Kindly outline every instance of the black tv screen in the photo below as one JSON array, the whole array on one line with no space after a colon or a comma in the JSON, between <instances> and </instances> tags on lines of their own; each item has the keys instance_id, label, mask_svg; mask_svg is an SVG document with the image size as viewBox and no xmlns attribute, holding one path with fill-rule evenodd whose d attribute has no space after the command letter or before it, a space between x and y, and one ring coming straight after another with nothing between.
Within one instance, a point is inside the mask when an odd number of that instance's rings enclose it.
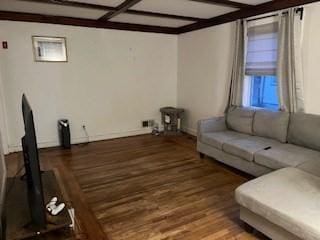
<instances>
[{"instance_id":1,"label":"black tv screen","mask_svg":"<svg viewBox=\"0 0 320 240\"><path fill-rule=\"evenodd\" d=\"M25 173L27 187L28 197L28 202L30 211L31 223L36 229L44 229L46 225L46 213L43 192L40 167L39 160L36 136L33 117L33 113L28 101L25 95L23 95L22 100L22 109L24 124L25 134L22 138L23 155L24 159Z\"/></svg>"}]
</instances>

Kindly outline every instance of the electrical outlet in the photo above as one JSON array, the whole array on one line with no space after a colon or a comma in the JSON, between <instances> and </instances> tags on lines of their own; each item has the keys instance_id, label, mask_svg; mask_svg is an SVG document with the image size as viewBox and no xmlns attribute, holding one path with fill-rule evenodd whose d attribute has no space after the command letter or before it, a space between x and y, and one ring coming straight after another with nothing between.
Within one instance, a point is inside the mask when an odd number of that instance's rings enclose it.
<instances>
[{"instance_id":1,"label":"electrical outlet","mask_svg":"<svg viewBox=\"0 0 320 240\"><path fill-rule=\"evenodd\" d=\"M142 121L142 127L153 127L155 124L155 120L151 119L152 120L146 120Z\"/></svg>"},{"instance_id":2,"label":"electrical outlet","mask_svg":"<svg viewBox=\"0 0 320 240\"><path fill-rule=\"evenodd\" d=\"M149 123L147 119L146 121L142 121L142 127L144 127L144 128L149 126Z\"/></svg>"}]
</instances>

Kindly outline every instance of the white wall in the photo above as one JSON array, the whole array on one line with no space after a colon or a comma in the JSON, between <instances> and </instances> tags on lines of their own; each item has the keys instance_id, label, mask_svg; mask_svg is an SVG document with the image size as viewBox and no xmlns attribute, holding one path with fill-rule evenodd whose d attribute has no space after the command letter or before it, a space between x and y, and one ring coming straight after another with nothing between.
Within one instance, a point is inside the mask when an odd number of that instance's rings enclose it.
<instances>
[{"instance_id":1,"label":"white wall","mask_svg":"<svg viewBox=\"0 0 320 240\"><path fill-rule=\"evenodd\" d=\"M9 151L8 148L7 136L8 132L7 131L7 127L5 113L5 107L3 85L2 81L1 74L0 74L0 140L1 144L0 146L3 150L3 151L6 155ZM0 67L0 73L1 73L1 65Z\"/></svg>"},{"instance_id":2,"label":"white wall","mask_svg":"<svg viewBox=\"0 0 320 240\"><path fill-rule=\"evenodd\" d=\"M178 39L178 106L187 109L186 119L183 125L186 130L191 134L195 134L197 120L204 119L213 116L222 116L227 102L227 96L232 65L233 34L235 25L231 23L180 35ZM302 49L304 75L306 112L311 113L320 114L320 65L319 61L320 57L320 3L314 3L305 6L304 31Z\"/></svg>"},{"instance_id":3,"label":"white wall","mask_svg":"<svg viewBox=\"0 0 320 240\"><path fill-rule=\"evenodd\" d=\"M58 145L56 121L60 118L70 118L73 142L85 141L82 125L86 124L91 140L96 140L144 133L150 130L141 128L141 119L155 119L160 122L159 107L170 105L186 108L186 116L183 126L189 132L195 135L197 120L222 115L226 104L232 63L234 32L234 22L177 36L168 35L75 27L43 24L0 21L0 41L8 41L9 50L0 49L0 130L11 151L19 149L21 137L23 133L20 107L21 95L24 91L28 96L34 110L39 145L42 147ZM303 50L303 60L306 108L307 112L320 114L319 96L320 88L319 73L320 45L320 3L306 5ZM69 63L34 63L33 58L31 40L31 35L67 36Z\"/></svg>"},{"instance_id":4,"label":"white wall","mask_svg":"<svg viewBox=\"0 0 320 240\"><path fill-rule=\"evenodd\" d=\"M186 131L192 134L196 134L196 124L199 119L205 119L210 117L223 115L227 101L229 86L229 82L231 75L233 44L235 26L234 22L214 27L185 34L179 36L178 41L178 106L187 109L183 126Z\"/></svg>"},{"instance_id":5,"label":"white wall","mask_svg":"<svg viewBox=\"0 0 320 240\"><path fill-rule=\"evenodd\" d=\"M311 5L306 5L305 10L304 34L303 39L302 49L304 79L305 104L306 108L306 112L311 113L320 114L320 43L320 3L309 4Z\"/></svg>"},{"instance_id":6,"label":"white wall","mask_svg":"<svg viewBox=\"0 0 320 240\"><path fill-rule=\"evenodd\" d=\"M9 150L16 150L20 148L20 139L23 133L21 110L21 93L26 93L33 108L39 147L53 146L58 144L57 125L57 118L68 118L71 122L72 142L78 142L85 141L82 125L86 124L91 140L96 140L145 133L151 130L141 128L141 121L147 119L154 119L160 121L159 107L170 105L175 106L177 101L177 37L168 35L86 28L44 24L0 21L0 41L8 41L9 49L0 49L0 62L5 98ZM62 36L67 38L68 55L69 59L68 63L37 63L33 61L33 57L31 35Z\"/></svg>"}]
</instances>

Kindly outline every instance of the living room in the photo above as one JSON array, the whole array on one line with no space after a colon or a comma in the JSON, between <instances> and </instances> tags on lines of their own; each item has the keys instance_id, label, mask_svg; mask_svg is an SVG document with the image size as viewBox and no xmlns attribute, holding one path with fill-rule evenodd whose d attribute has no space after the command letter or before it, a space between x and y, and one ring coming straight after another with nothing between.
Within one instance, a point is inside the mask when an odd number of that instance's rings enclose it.
<instances>
[{"instance_id":1,"label":"living room","mask_svg":"<svg viewBox=\"0 0 320 240\"><path fill-rule=\"evenodd\" d=\"M302 0L293 1L241 0L234 1L196 0L96 0L92 1L2 0L0 6L0 133L6 167L1 171L2 183L1 198L3 202L13 198L15 189L25 186L19 176L28 176L26 158L31 158L30 147L24 147L20 139L29 131L21 113L21 99L24 94L33 117L40 170L46 172L53 172L63 199L54 200L53 206L63 206L60 213L54 214L45 208L48 223L64 213L72 222L67 235L51 226L46 226L26 235L27 227L12 231L11 226L2 229L3 239L23 239L31 236L36 239L195 239L320 239L319 217L320 179L320 151L318 131L320 120L318 68L320 31L320 1ZM169 115L161 116L160 108L169 107L183 109L177 133L166 135L164 129L173 120ZM67 119L71 147L62 148L58 125L59 119ZM7 216L9 225L11 216L6 203L1 203L1 214ZM46 174L40 174L40 187L46 195ZM46 207L56 195L42 197ZM32 221L32 208L25 193L25 205L30 208ZM11 235L10 231L20 233L19 237Z\"/></svg>"}]
</instances>

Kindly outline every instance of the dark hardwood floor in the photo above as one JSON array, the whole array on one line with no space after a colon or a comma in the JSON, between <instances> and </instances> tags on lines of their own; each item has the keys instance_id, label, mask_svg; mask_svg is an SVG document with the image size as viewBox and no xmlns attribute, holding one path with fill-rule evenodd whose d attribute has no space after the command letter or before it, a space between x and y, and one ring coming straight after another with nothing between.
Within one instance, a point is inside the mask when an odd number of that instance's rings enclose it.
<instances>
[{"instance_id":1,"label":"dark hardwood floor","mask_svg":"<svg viewBox=\"0 0 320 240\"><path fill-rule=\"evenodd\" d=\"M78 227L73 239L108 240L196 240L229 239L239 240L248 239L265 239L258 234L252 235L245 232L244 227L239 218L239 208L234 199L234 189L248 180L246 176L230 169L207 158L201 160L197 154L195 140L186 135L177 137L159 137L148 135L139 136L92 143L85 145L73 146L71 150L64 150L57 148L39 150L43 170L54 169L65 194L69 202L76 210ZM7 156L9 175L13 175L21 165L21 152Z\"/></svg>"}]
</instances>

